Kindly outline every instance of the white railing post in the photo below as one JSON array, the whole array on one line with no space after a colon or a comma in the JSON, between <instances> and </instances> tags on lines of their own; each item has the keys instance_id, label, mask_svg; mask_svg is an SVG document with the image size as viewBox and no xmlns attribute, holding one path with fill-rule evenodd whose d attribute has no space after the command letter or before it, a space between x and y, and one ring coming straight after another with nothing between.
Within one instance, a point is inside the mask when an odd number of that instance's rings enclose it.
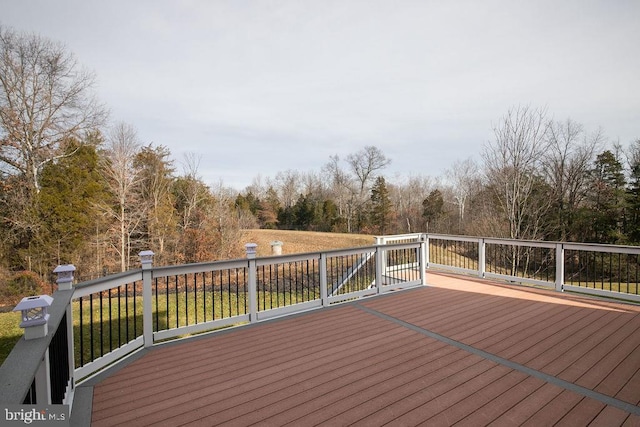
<instances>
[{"instance_id":1,"label":"white railing post","mask_svg":"<svg viewBox=\"0 0 640 427\"><path fill-rule=\"evenodd\" d=\"M42 404L51 405L52 402L51 397L50 366L49 359L49 350L47 349L34 377L35 385L35 392L38 404ZM44 396L44 400L41 400L41 396Z\"/></svg>"},{"instance_id":2,"label":"white railing post","mask_svg":"<svg viewBox=\"0 0 640 427\"><path fill-rule=\"evenodd\" d=\"M557 243L556 246L555 256L556 256L555 286L555 290L562 292L564 284L564 264L565 266L564 260L565 254L564 245L561 243Z\"/></svg>"},{"instance_id":3,"label":"white railing post","mask_svg":"<svg viewBox=\"0 0 640 427\"><path fill-rule=\"evenodd\" d=\"M486 243L484 238L478 238L478 273L479 277L484 278L486 271Z\"/></svg>"},{"instance_id":4,"label":"white railing post","mask_svg":"<svg viewBox=\"0 0 640 427\"><path fill-rule=\"evenodd\" d=\"M66 325L60 325L59 327L67 327L67 341L69 368L69 373L70 377L65 395L66 397L63 403L71 405L73 398L73 391L75 387L75 380L73 375L75 368L75 358L73 324L73 314L72 305L70 302L66 309ZM53 272L57 274L58 276L57 280L58 290L72 290L73 286L74 278L73 274L76 269L74 265L70 264L68 265L59 265Z\"/></svg>"},{"instance_id":5,"label":"white railing post","mask_svg":"<svg viewBox=\"0 0 640 427\"><path fill-rule=\"evenodd\" d=\"M152 270L154 253L150 250L139 252L142 269L143 287L143 337L144 347L147 348L153 346L154 341L153 334L153 319L152 296Z\"/></svg>"},{"instance_id":6,"label":"white railing post","mask_svg":"<svg viewBox=\"0 0 640 427\"><path fill-rule=\"evenodd\" d=\"M423 241L424 239L425 245L425 258L426 260L425 269L429 269L430 257L430 239L428 234L423 232L422 237Z\"/></svg>"},{"instance_id":7,"label":"white railing post","mask_svg":"<svg viewBox=\"0 0 640 427\"><path fill-rule=\"evenodd\" d=\"M24 340L35 340L45 338L48 334L48 326L49 316L48 309L54 300L48 295L39 295L41 296L24 297L13 311L21 311L21 320L20 327L24 329ZM51 405L51 399L50 369L49 358L49 349L47 348L44 353L44 357L40 362L34 376L36 394L39 404Z\"/></svg>"},{"instance_id":8,"label":"white railing post","mask_svg":"<svg viewBox=\"0 0 640 427\"><path fill-rule=\"evenodd\" d=\"M384 236L378 237L376 235L375 240L376 247L377 245L375 258L376 260L376 285L378 294L382 293L382 280L383 276L386 272L386 251L380 249L386 244L386 240Z\"/></svg>"},{"instance_id":9,"label":"white railing post","mask_svg":"<svg viewBox=\"0 0 640 427\"><path fill-rule=\"evenodd\" d=\"M428 256L428 243L426 235L421 235L420 239L419 260L420 279L423 286L427 286L426 272Z\"/></svg>"},{"instance_id":10,"label":"white railing post","mask_svg":"<svg viewBox=\"0 0 640 427\"><path fill-rule=\"evenodd\" d=\"M257 270L256 261L257 243L245 243L246 256L248 260L248 282L249 314L249 321L252 323L257 321L258 304L257 299Z\"/></svg>"},{"instance_id":11,"label":"white railing post","mask_svg":"<svg viewBox=\"0 0 640 427\"><path fill-rule=\"evenodd\" d=\"M323 252L320 253L319 267L320 271L319 272L320 292L322 304L323 307L327 307L330 305L328 301L328 294L327 271L327 254Z\"/></svg>"},{"instance_id":12,"label":"white railing post","mask_svg":"<svg viewBox=\"0 0 640 427\"><path fill-rule=\"evenodd\" d=\"M375 255L376 262L375 267L376 294L381 294L382 292L383 281L384 273L386 273L386 268L384 260L386 253L383 245L377 245Z\"/></svg>"}]
</instances>

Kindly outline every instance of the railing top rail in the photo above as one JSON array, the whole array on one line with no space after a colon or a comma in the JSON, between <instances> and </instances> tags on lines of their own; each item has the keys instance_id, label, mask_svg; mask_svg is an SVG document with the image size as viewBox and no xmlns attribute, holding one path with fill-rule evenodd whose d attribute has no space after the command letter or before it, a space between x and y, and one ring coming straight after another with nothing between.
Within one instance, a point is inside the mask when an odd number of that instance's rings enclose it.
<instances>
[{"instance_id":1,"label":"railing top rail","mask_svg":"<svg viewBox=\"0 0 640 427\"><path fill-rule=\"evenodd\" d=\"M433 238L447 240L476 241L482 239L485 243L504 244L512 244L520 246L525 246L552 247L558 244L562 244L565 249L570 249L607 252L640 253L640 246L591 243L571 242L536 240L530 240L503 238L493 238L470 236L452 235L425 233L429 238Z\"/></svg>"},{"instance_id":2,"label":"railing top rail","mask_svg":"<svg viewBox=\"0 0 640 427\"><path fill-rule=\"evenodd\" d=\"M451 235L433 234L430 233L425 235L430 239L439 239L453 241L461 241L474 242L478 242L480 238L479 237L469 236L455 235Z\"/></svg>"},{"instance_id":3,"label":"railing top rail","mask_svg":"<svg viewBox=\"0 0 640 427\"><path fill-rule=\"evenodd\" d=\"M370 246L364 246L353 248L345 248L333 250L326 251L322 251L322 254L325 254L326 257L333 257L350 255L359 254L367 252L371 252L375 251L377 246L372 245Z\"/></svg>"},{"instance_id":4,"label":"railing top rail","mask_svg":"<svg viewBox=\"0 0 640 427\"><path fill-rule=\"evenodd\" d=\"M485 238L483 242L490 244L495 244L504 245L536 247L550 248L554 248L557 246L556 242L545 241L523 240L507 239L503 239Z\"/></svg>"},{"instance_id":5,"label":"railing top rail","mask_svg":"<svg viewBox=\"0 0 640 427\"><path fill-rule=\"evenodd\" d=\"M375 236L376 240L380 239L384 239L385 241L394 240L402 240L411 239L415 238L418 239L424 234L422 233L408 233L406 234L387 235L381 236Z\"/></svg>"},{"instance_id":6,"label":"railing top rail","mask_svg":"<svg viewBox=\"0 0 640 427\"><path fill-rule=\"evenodd\" d=\"M390 243L381 245L364 246L355 248L340 249L321 252L327 256L327 257L336 256L350 255L367 252L372 252L380 248L384 248L384 250L395 249L400 249L417 248L422 243L418 241L414 242Z\"/></svg>"},{"instance_id":7,"label":"railing top rail","mask_svg":"<svg viewBox=\"0 0 640 427\"><path fill-rule=\"evenodd\" d=\"M332 257L359 254L376 251L377 248L381 247L386 250L393 249L398 249L415 248L419 246L420 242L404 242L402 243L394 243L382 245L361 246L361 247L338 249L315 252L300 253L296 254L261 257L256 258L257 264L260 265L276 264L306 260L319 259L323 254L327 257Z\"/></svg>"},{"instance_id":8,"label":"railing top rail","mask_svg":"<svg viewBox=\"0 0 640 427\"><path fill-rule=\"evenodd\" d=\"M11 404L21 404L30 389L34 377L24 373L35 373L50 344L52 339L60 324L72 297L73 290L58 290L53 295L53 301L48 310L49 315L47 335L42 338L27 340L23 337L18 341L9 355L0 367L0 402Z\"/></svg>"},{"instance_id":9,"label":"railing top rail","mask_svg":"<svg viewBox=\"0 0 640 427\"><path fill-rule=\"evenodd\" d=\"M395 243L383 245L385 250L394 249L405 249L416 248L420 247L420 246L422 242L420 241L417 241L413 242L407 242Z\"/></svg>"},{"instance_id":10,"label":"railing top rail","mask_svg":"<svg viewBox=\"0 0 640 427\"><path fill-rule=\"evenodd\" d=\"M126 280L140 274L141 269L134 269L123 272L112 274L106 276L93 279L76 284L74 287L80 289L86 287L90 287L113 281Z\"/></svg>"},{"instance_id":11,"label":"railing top rail","mask_svg":"<svg viewBox=\"0 0 640 427\"><path fill-rule=\"evenodd\" d=\"M185 274L224 270L236 268L243 268L247 266L248 261L245 257L240 259L195 263L179 265L155 267L152 268L154 278L157 278Z\"/></svg>"},{"instance_id":12,"label":"railing top rail","mask_svg":"<svg viewBox=\"0 0 640 427\"><path fill-rule=\"evenodd\" d=\"M73 287L73 298L77 298L104 291L111 289L137 281L142 280L142 269L136 269L95 279L78 284Z\"/></svg>"},{"instance_id":13,"label":"railing top rail","mask_svg":"<svg viewBox=\"0 0 640 427\"><path fill-rule=\"evenodd\" d=\"M261 257L256 258L256 262L258 266L273 264L280 264L287 263L310 260L318 260L321 256L321 252L310 252L306 253L302 253L285 255L277 255L273 256Z\"/></svg>"},{"instance_id":14,"label":"railing top rail","mask_svg":"<svg viewBox=\"0 0 640 427\"><path fill-rule=\"evenodd\" d=\"M640 246L612 245L601 244L587 243L563 243L563 248L573 250L580 250L598 252L621 253L636 254L640 254Z\"/></svg>"}]
</instances>

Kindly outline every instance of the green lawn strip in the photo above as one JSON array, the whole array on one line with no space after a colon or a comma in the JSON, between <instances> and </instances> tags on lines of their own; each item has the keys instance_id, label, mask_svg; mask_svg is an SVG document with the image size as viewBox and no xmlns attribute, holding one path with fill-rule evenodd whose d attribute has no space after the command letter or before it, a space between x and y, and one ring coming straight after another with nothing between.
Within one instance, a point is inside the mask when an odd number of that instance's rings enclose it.
<instances>
[{"instance_id":1,"label":"green lawn strip","mask_svg":"<svg viewBox=\"0 0 640 427\"><path fill-rule=\"evenodd\" d=\"M19 326L21 320L21 316L19 312L8 312L6 313L0 313L0 363L4 362L16 343L23 335L23 331Z\"/></svg>"}]
</instances>

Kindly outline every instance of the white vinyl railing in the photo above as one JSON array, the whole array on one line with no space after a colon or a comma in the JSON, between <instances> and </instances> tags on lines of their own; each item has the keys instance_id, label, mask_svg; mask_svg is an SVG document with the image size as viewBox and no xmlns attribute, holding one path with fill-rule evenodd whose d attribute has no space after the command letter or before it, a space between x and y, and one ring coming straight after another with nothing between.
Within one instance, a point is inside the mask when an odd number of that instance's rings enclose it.
<instances>
[{"instance_id":1,"label":"white vinyl railing","mask_svg":"<svg viewBox=\"0 0 640 427\"><path fill-rule=\"evenodd\" d=\"M424 285L424 269L419 264L424 258L424 244L418 242L390 245L383 245L323 252L255 258L255 251L247 251L247 259L158 267L152 267L152 251L141 252L142 268L89 281L72 286L74 266L64 266L60 268L59 290L53 296L57 306L51 317L57 323L49 329L66 332L62 345L65 360L52 360L49 356L49 341L41 340L35 352L33 343L19 344L0 369L0 373L15 372L18 365L25 366L21 359L35 359L29 372L22 372L19 387L0 384L0 396L6 403L72 404L75 385L120 359L143 347L150 347L162 341L236 325L261 321L356 299L382 294L398 288L407 288ZM61 392L51 394L51 384L55 382ZM52 376L60 376L60 380L52 381ZM404 260L402 265L393 260Z\"/></svg>"},{"instance_id":2,"label":"white vinyl railing","mask_svg":"<svg viewBox=\"0 0 640 427\"><path fill-rule=\"evenodd\" d=\"M528 285L542 286L560 291L569 291L632 301L640 303L640 247L631 246L519 240L417 233L409 235L386 236L379 238L380 243L411 242L422 241L426 243L426 262L427 268L488 278Z\"/></svg>"},{"instance_id":3,"label":"white vinyl railing","mask_svg":"<svg viewBox=\"0 0 640 427\"><path fill-rule=\"evenodd\" d=\"M407 234L377 237L375 246L312 253L255 258L255 245L248 248L247 259L158 267L152 265L153 252L141 252L142 268L73 285L73 266L57 267L59 290L54 294L49 319L49 335L29 341L21 339L0 369L0 378L6 379L0 386L0 400L9 404L71 404L76 384L138 349L155 345L160 342L230 326L256 322L388 292L396 289L427 285L427 271L438 270L545 287L561 291L579 292L640 302L640 247L517 240L431 234Z\"/></svg>"}]
</instances>

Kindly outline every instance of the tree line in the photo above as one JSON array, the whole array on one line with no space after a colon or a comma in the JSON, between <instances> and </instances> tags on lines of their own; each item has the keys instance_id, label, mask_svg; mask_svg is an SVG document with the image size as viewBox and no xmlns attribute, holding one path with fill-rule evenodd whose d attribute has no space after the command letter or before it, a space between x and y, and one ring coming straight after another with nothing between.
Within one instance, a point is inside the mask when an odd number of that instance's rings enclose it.
<instances>
[{"instance_id":1,"label":"tree line","mask_svg":"<svg viewBox=\"0 0 640 427\"><path fill-rule=\"evenodd\" d=\"M521 106L510 109L494 128L494 138L483 146L479 162L470 159L458 160L440 177L416 175L390 183L382 173L390 161L378 148L370 146L348 156L342 163L338 157L332 157L319 173L291 171L282 172L264 182L257 180L236 197L236 209L251 213L263 228L273 228L378 234L425 232L536 240L569 241L635 245L640 243L640 139L626 147L608 142L601 130L588 134L580 123L570 119L559 121L548 118L545 110Z\"/></svg>"},{"instance_id":2,"label":"tree line","mask_svg":"<svg viewBox=\"0 0 640 427\"><path fill-rule=\"evenodd\" d=\"M151 248L156 254L156 264L171 264L230 258L242 256L242 230L253 227L377 234L430 232L516 238L632 244L640 243L640 139L626 147L609 143L602 132L587 133L579 122L570 119L555 121L545 110L526 106L511 107L494 128L494 138L483 145L479 162L469 159L456 161L441 178L420 174L391 180L383 174L391 161L378 146L366 146L342 158L332 155L318 171L287 170L266 178L256 177L251 185L241 191L206 184L199 176L198 157L189 155L178 172L170 151L163 146L140 142L134 126L126 123L109 123L106 107L97 101L92 91L96 77L82 68L73 55L62 46L43 37L0 28L0 269L13 271L30 270L45 278L57 264L74 263L83 279L138 266L137 252Z\"/></svg>"}]
</instances>

